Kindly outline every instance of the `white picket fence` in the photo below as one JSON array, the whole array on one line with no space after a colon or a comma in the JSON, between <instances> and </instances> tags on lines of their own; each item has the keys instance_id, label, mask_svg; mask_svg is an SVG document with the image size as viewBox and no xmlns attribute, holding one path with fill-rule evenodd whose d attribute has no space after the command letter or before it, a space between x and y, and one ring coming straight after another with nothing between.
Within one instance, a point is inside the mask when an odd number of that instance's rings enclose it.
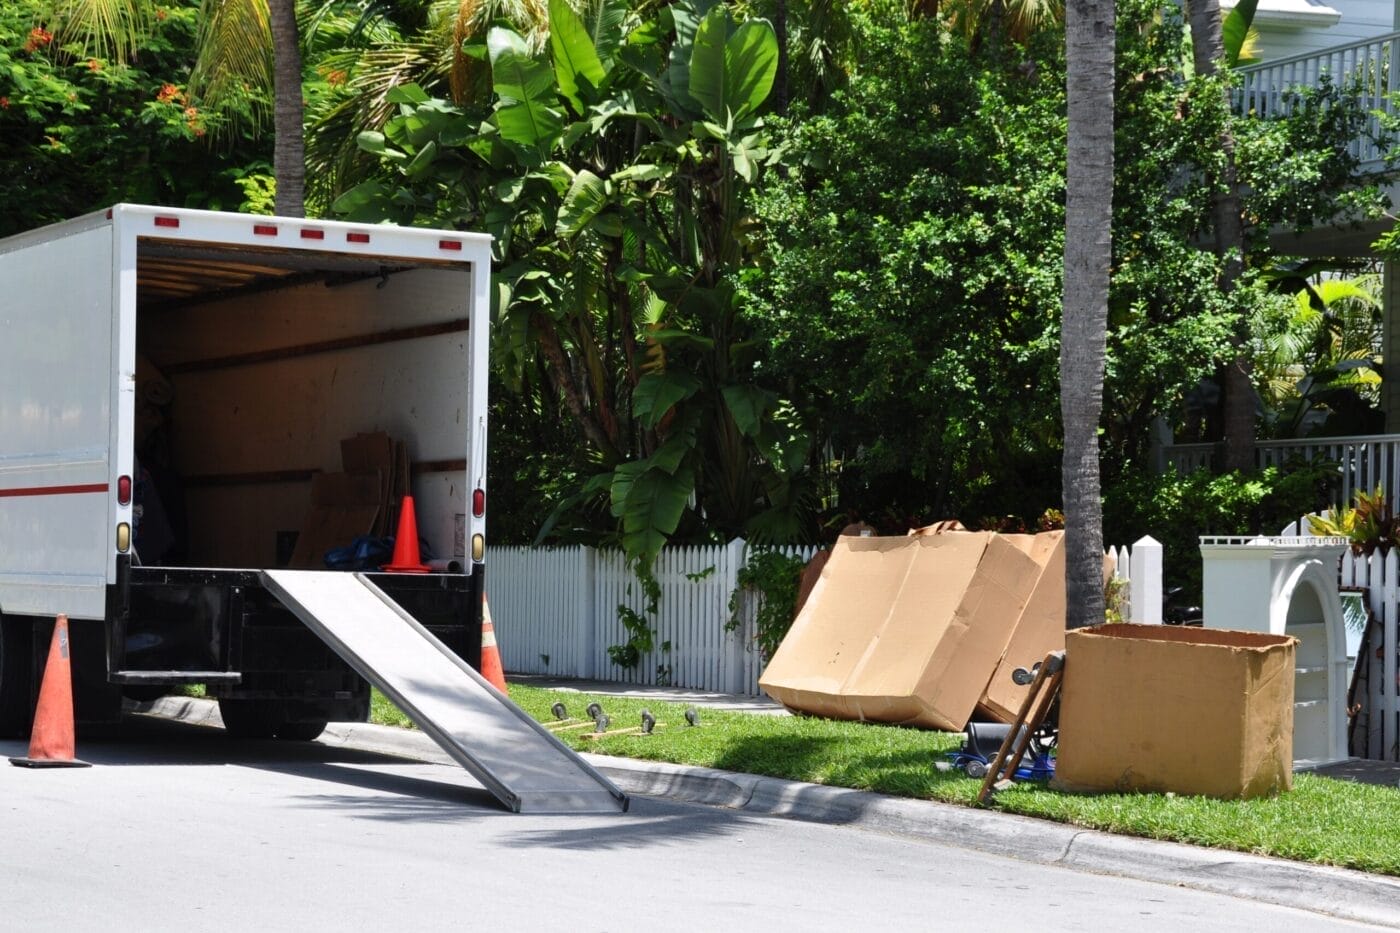
<instances>
[{"instance_id":1,"label":"white picket fence","mask_svg":"<svg viewBox=\"0 0 1400 933\"><path fill-rule=\"evenodd\" d=\"M641 613L646 599L620 551L581 547L555 548L499 547L492 550L487 588L495 632L507 672L677 687L758 696L762 660L752 644L758 600L752 592L741 595L738 628L728 632L729 604L746 557L745 541L735 540L728 545L666 548L659 557L654 573L662 589L656 614L650 617L655 647L633 668L613 664L607 648L627 642L628 634L619 618L619 605ZM1146 537L1131 548L1109 548L1115 576L1130 581L1124 617L1130 621L1160 623L1162 618L1162 545ZM809 559L817 548L784 548L783 552Z\"/></svg>"},{"instance_id":2,"label":"white picket fence","mask_svg":"<svg viewBox=\"0 0 1400 933\"><path fill-rule=\"evenodd\" d=\"M1392 549L1384 556L1378 550L1369 555L1357 555L1348 550L1342 558L1339 574L1340 587L1366 587L1368 606L1376 621L1366 658L1367 694L1364 701L1369 711L1367 745L1372 758L1400 762L1400 696L1397 692L1397 649L1400 645L1397 632L1400 615L1400 550ZM1283 535L1308 535L1312 533L1304 516L1283 530ZM1352 702L1362 702L1362 697L1355 697Z\"/></svg>"},{"instance_id":3,"label":"white picket fence","mask_svg":"<svg viewBox=\"0 0 1400 933\"><path fill-rule=\"evenodd\" d=\"M660 554L653 572L662 590L655 615L649 616L655 647L634 667L620 667L609 658L608 647L627 643L628 634L619 618L619 605L643 614L646 598L620 551L582 547L560 548L498 547L492 550L487 588L495 630L506 671L754 695L759 695L760 658L752 645L757 602L753 594L744 594L740 603L740 626L727 632L730 599L746 556L745 541L736 539L725 546L669 547ZM816 547L782 549L808 559Z\"/></svg>"},{"instance_id":4,"label":"white picket fence","mask_svg":"<svg viewBox=\"0 0 1400 933\"><path fill-rule=\"evenodd\" d=\"M1124 621L1145 624L1161 624L1163 620L1163 546L1150 536L1144 536L1131 546L1112 547L1107 548L1107 558L1112 567L1113 578L1127 583L1127 589L1121 610Z\"/></svg>"}]
</instances>

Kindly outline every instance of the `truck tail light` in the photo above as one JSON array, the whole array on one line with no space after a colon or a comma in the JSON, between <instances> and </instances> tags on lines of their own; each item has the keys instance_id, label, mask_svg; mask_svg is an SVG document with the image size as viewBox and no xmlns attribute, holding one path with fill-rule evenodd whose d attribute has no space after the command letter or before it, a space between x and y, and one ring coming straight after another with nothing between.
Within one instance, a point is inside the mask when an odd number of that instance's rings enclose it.
<instances>
[{"instance_id":1,"label":"truck tail light","mask_svg":"<svg viewBox=\"0 0 1400 933\"><path fill-rule=\"evenodd\" d=\"M116 530L116 548L118 552L125 553L129 551L131 543L131 532L129 523L118 523Z\"/></svg>"},{"instance_id":2,"label":"truck tail light","mask_svg":"<svg viewBox=\"0 0 1400 933\"><path fill-rule=\"evenodd\" d=\"M132 492L132 481L130 476L118 476L117 485L117 500L119 505L125 506L131 504Z\"/></svg>"},{"instance_id":3,"label":"truck tail light","mask_svg":"<svg viewBox=\"0 0 1400 933\"><path fill-rule=\"evenodd\" d=\"M475 534L472 538L472 560L475 562L482 562L484 553L484 536L480 534Z\"/></svg>"},{"instance_id":4,"label":"truck tail light","mask_svg":"<svg viewBox=\"0 0 1400 933\"><path fill-rule=\"evenodd\" d=\"M474 490L472 497L472 510L475 517L479 518L484 515L485 505L485 493L483 489L478 488Z\"/></svg>"}]
</instances>

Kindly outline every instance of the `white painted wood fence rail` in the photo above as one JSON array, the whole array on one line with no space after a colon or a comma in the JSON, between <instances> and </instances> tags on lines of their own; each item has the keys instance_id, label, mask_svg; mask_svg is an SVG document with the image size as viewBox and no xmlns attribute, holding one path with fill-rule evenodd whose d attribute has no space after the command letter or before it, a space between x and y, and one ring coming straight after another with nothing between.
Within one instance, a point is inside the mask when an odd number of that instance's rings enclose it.
<instances>
[{"instance_id":1,"label":"white painted wood fence rail","mask_svg":"<svg viewBox=\"0 0 1400 933\"><path fill-rule=\"evenodd\" d=\"M1163 546L1150 536L1145 536L1129 547L1109 547L1107 553L1114 579L1123 581L1128 585L1121 608L1124 621L1145 624L1161 624L1163 620Z\"/></svg>"},{"instance_id":2,"label":"white painted wood fence rail","mask_svg":"<svg viewBox=\"0 0 1400 933\"><path fill-rule=\"evenodd\" d=\"M658 558L654 574L662 590L656 613L650 618L655 647L630 669L613 663L607 648L625 643L629 635L619 619L619 605L641 613L647 600L620 551L584 547L556 548L499 547L492 549L487 589L496 634L506 671L753 695L759 695L760 658L752 645L757 602L750 593L741 598L738 629L727 632L730 599L746 556L745 541L736 540L727 545L666 548ZM781 549L808 559L817 548Z\"/></svg>"},{"instance_id":3,"label":"white painted wood fence rail","mask_svg":"<svg viewBox=\"0 0 1400 933\"><path fill-rule=\"evenodd\" d=\"M1367 653L1367 706L1369 710L1367 748L1372 751L1371 758L1400 762L1400 698L1397 688L1397 649L1400 645L1397 631L1400 618L1400 550L1392 549L1384 556L1378 550L1367 556L1346 552L1341 561L1339 581L1341 587L1366 587L1368 606L1378 625ZM1312 535L1305 515L1282 531L1284 535Z\"/></svg>"}]
</instances>

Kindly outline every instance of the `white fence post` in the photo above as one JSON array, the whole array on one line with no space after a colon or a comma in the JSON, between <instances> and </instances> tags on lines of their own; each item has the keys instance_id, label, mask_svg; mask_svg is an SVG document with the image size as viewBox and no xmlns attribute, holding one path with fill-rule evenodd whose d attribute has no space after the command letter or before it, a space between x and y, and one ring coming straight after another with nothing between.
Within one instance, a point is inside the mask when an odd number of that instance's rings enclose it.
<instances>
[{"instance_id":1,"label":"white fence post","mask_svg":"<svg viewBox=\"0 0 1400 933\"><path fill-rule=\"evenodd\" d=\"M593 679L596 675L594 656L598 627L598 602L594 597L597 585L597 550L591 547L580 547L575 564L580 596L574 642L576 676L585 679Z\"/></svg>"},{"instance_id":2,"label":"white fence post","mask_svg":"<svg viewBox=\"0 0 1400 933\"><path fill-rule=\"evenodd\" d=\"M1162 624L1163 570L1163 545L1149 536L1144 536L1132 545L1130 561L1129 592L1131 622L1147 624Z\"/></svg>"}]
</instances>

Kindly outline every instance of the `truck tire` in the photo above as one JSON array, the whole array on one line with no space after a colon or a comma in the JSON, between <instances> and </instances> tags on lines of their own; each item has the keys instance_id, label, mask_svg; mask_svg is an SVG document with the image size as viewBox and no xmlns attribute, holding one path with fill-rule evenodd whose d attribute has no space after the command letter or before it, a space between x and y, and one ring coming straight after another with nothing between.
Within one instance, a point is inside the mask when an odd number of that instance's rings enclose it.
<instances>
[{"instance_id":1,"label":"truck tire","mask_svg":"<svg viewBox=\"0 0 1400 933\"><path fill-rule=\"evenodd\" d=\"M272 738L282 722L280 705L273 701L220 698L218 703L225 730L230 736L249 739Z\"/></svg>"},{"instance_id":2,"label":"truck tire","mask_svg":"<svg viewBox=\"0 0 1400 933\"><path fill-rule=\"evenodd\" d=\"M279 739L291 741L312 741L319 737L329 723L324 720L318 721L283 722L277 727L275 735Z\"/></svg>"}]
</instances>

